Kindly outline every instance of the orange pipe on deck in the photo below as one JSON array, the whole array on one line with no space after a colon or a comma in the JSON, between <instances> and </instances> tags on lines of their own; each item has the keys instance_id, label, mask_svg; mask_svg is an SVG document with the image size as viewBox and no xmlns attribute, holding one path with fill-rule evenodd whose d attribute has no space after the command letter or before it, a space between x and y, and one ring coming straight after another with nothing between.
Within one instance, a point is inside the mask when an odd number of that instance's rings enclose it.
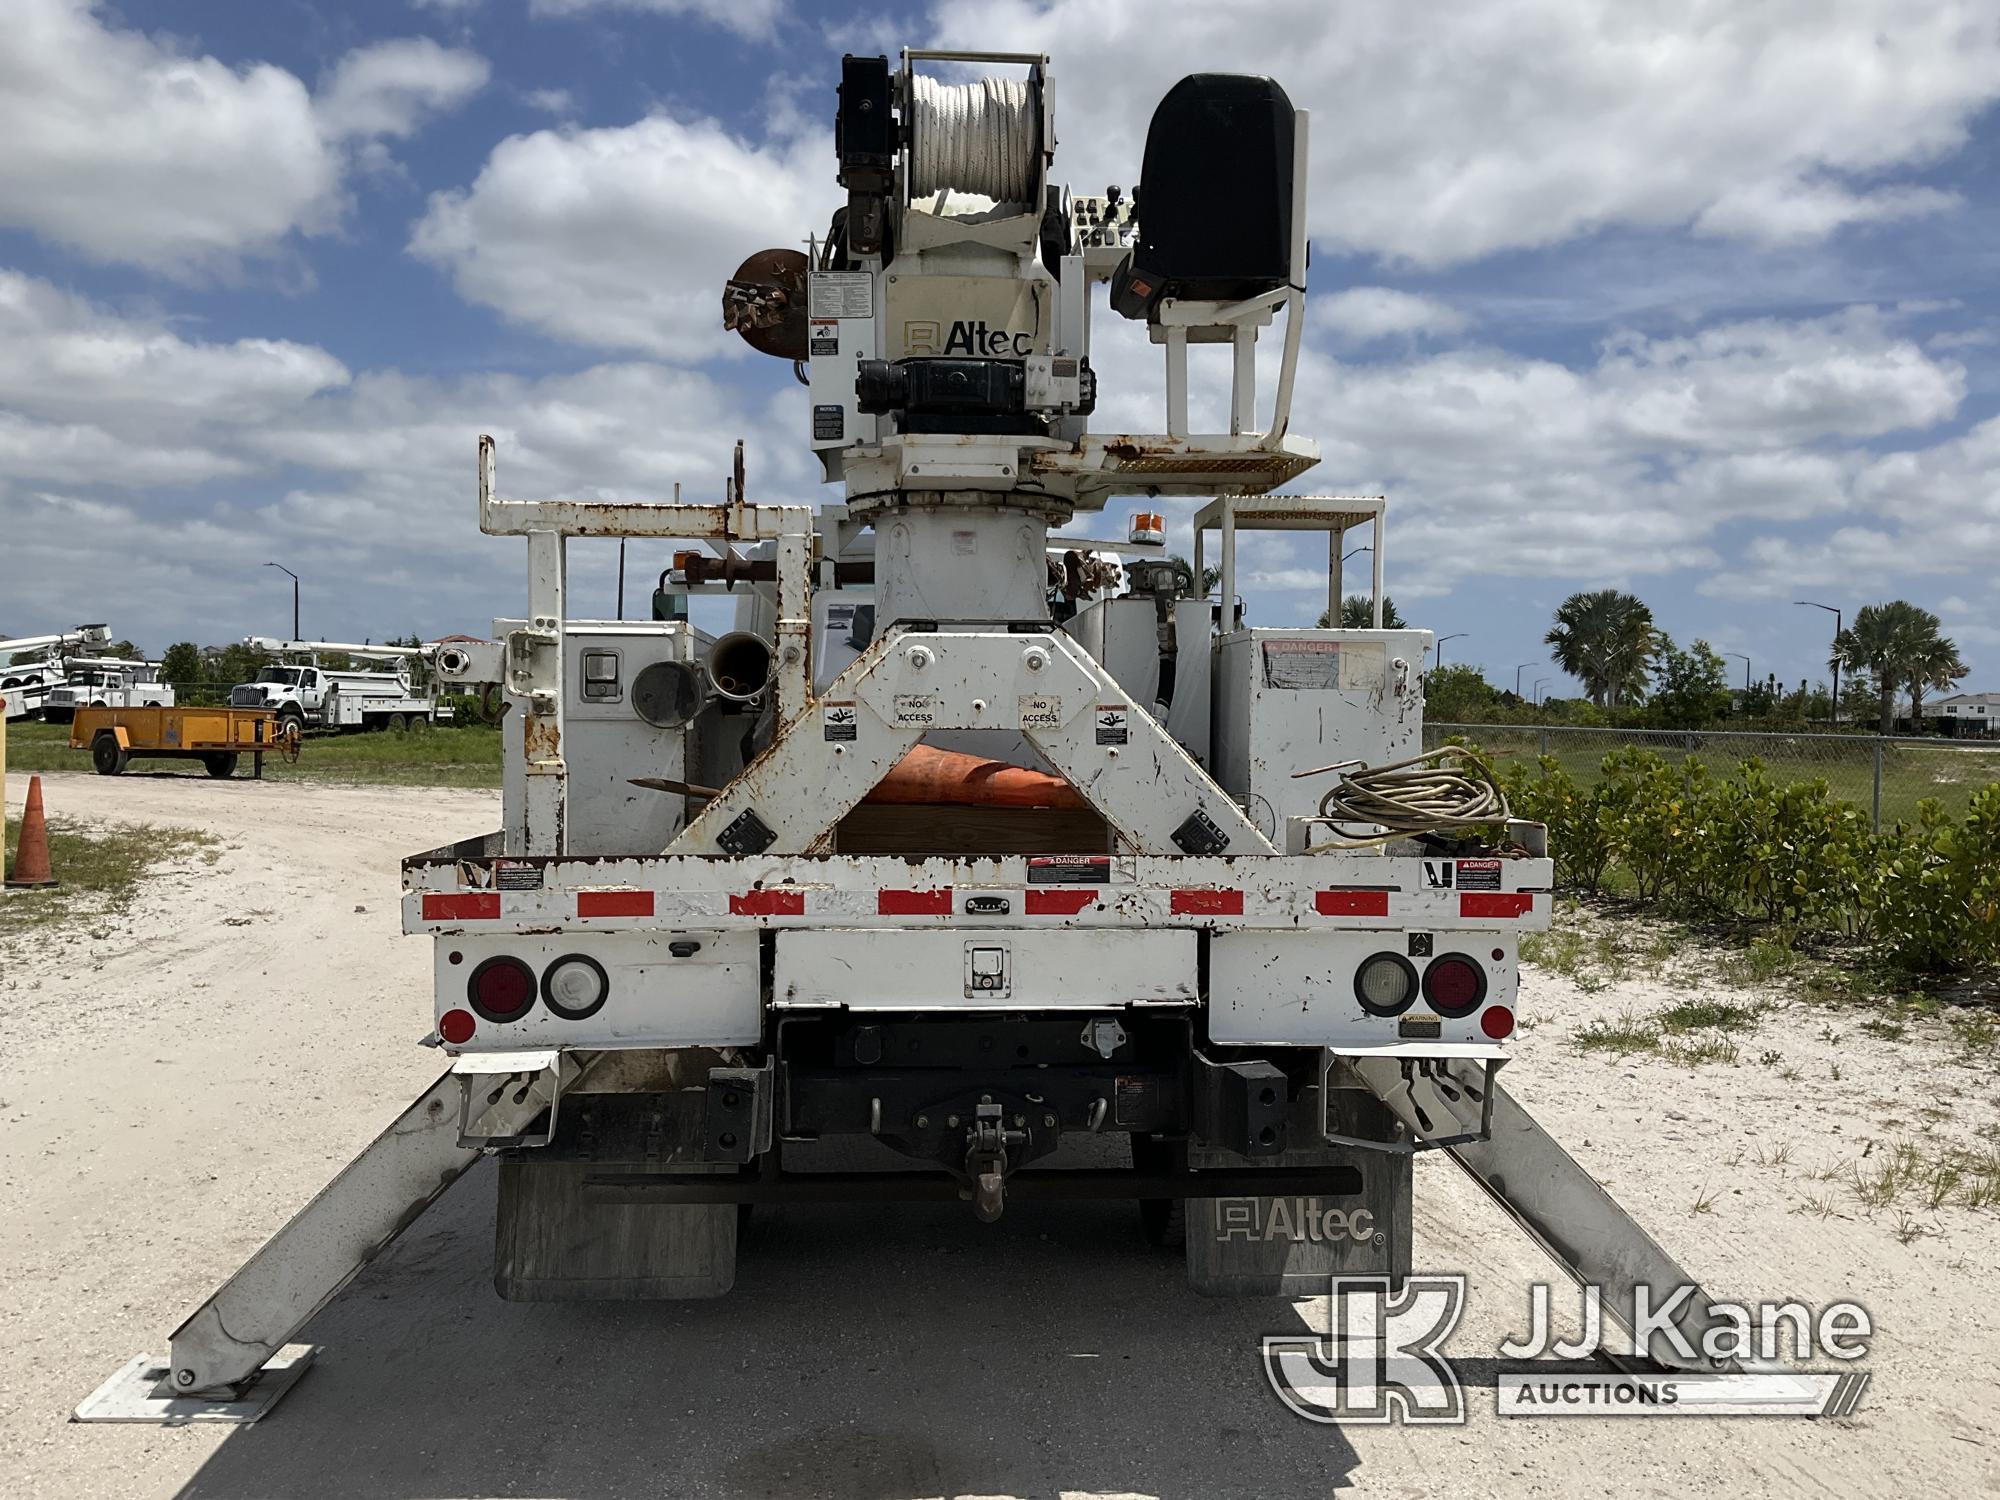
<instances>
[{"instance_id":1,"label":"orange pipe on deck","mask_svg":"<svg viewBox=\"0 0 2000 1500\"><path fill-rule=\"evenodd\" d=\"M1086 809L1089 805L1064 778L1054 775L961 752L943 751L922 744L913 747L863 800L870 803L905 804L939 804L1048 809Z\"/></svg>"}]
</instances>

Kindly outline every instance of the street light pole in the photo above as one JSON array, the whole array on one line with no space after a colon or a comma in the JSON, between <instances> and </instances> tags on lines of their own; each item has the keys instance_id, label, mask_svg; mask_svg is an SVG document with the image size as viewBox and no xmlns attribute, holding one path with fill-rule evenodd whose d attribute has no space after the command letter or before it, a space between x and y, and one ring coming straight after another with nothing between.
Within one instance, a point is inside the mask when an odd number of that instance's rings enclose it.
<instances>
[{"instance_id":1,"label":"street light pole","mask_svg":"<svg viewBox=\"0 0 2000 1500\"><path fill-rule=\"evenodd\" d=\"M1795 607L1813 607L1836 614L1835 652L1829 657L1833 678L1833 689L1831 719L1833 727L1837 728L1840 721L1840 668L1838 654L1838 639L1844 628L1842 612L1836 607L1813 601L1795 601Z\"/></svg>"},{"instance_id":2,"label":"street light pole","mask_svg":"<svg viewBox=\"0 0 2000 1500\"><path fill-rule=\"evenodd\" d=\"M1542 704L1541 690L1551 679L1543 678L1536 681L1534 685L1534 705L1539 708Z\"/></svg>"},{"instance_id":3,"label":"street light pole","mask_svg":"<svg viewBox=\"0 0 2000 1500\"><path fill-rule=\"evenodd\" d=\"M275 567L292 578L294 599L293 600L293 629L290 639L295 642L300 639L299 604L299 577L289 569L274 562L266 562L265 566Z\"/></svg>"},{"instance_id":4,"label":"street light pole","mask_svg":"<svg viewBox=\"0 0 2000 1500\"><path fill-rule=\"evenodd\" d=\"M1438 639L1435 644L1436 657L1434 663L1434 670L1442 667L1442 645L1449 640L1462 638L1469 633L1460 632L1444 636Z\"/></svg>"},{"instance_id":5,"label":"street light pole","mask_svg":"<svg viewBox=\"0 0 2000 1500\"><path fill-rule=\"evenodd\" d=\"M1744 653L1730 651L1722 653L1726 656L1739 658L1745 661L1745 684L1744 691L1746 695L1751 691L1751 684L1752 662L1750 656Z\"/></svg>"},{"instance_id":6,"label":"street light pole","mask_svg":"<svg viewBox=\"0 0 2000 1500\"><path fill-rule=\"evenodd\" d=\"M1517 665L1516 672L1516 684L1514 692L1517 699L1521 696L1521 674L1527 665L1533 665L1536 663L1525 663Z\"/></svg>"}]
</instances>

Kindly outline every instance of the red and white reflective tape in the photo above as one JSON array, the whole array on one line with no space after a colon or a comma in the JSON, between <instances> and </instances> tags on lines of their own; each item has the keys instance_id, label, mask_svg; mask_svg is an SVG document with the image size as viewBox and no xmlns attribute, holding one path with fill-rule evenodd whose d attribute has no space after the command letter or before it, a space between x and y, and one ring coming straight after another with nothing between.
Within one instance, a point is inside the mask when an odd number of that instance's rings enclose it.
<instances>
[{"instance_id":1,"label":"red and white reflective tape","mask_svg":"<svg viewBox=\"0 0 2000 1500\"><path fill-rule=\"evenodd\" d=\"M576 897L576 913L579 918L629 918L654 916L656 908L655 892L649 890L627 889L580 891Z\"/></svg>"},{"instance_id":2,"label":"red and white reflective tape","mask_svg":"<svg viewBox=\"0 0 2000 1500\"><path fill-rule=\"evenodd\" d=\"M1170 913L1177 915L1220 916L1241 916L1244 911L1244 896L1242 890L1220 889L1176 888L1170 894Z\"/></svg>"},{"instance_id":3,"label":"red and white reflective tape","mask_svg":"<svg viewBox=\"0 0 2000 1500\"><path fill-rule=\"evenodd\" d=\"M1314 909L1320 915L1325 916L1386 918L1389 913L1390 894L1387 890L1365 889L1330 889L1317 891L1314 897Z\"/></svg>"},{"instance_id":4,"label":"red and white reflective tape","mask_svg":"<svg viewBox=\"0 0 2000 1500\"><path fill-rule=\"evenodd\" d=\"M1023 907L1024 915L1061 916L1075 915L1097 904L1103 887L1077 887L1043 886L1029 888L1024 892Z\"/></svg>"},{"instance_id":5,"label":"red and white reflective tape","mask_svg":"<svg viewBox=\"0 0 2000 1500\"><path fill-rule=\"evenodd\" d=\"M422 918L426 921L495 920L501 916L501 902L498 892L458 892L454 893L426 893L422 900Z\"/></svg>"},{"instance_id":6,"label":"red and white reflective tape","mask_svg":"<svg viewBox=\"0 0 2000 1500\"><path fill-rule=\"evenodd\" d=\"M789 919L813 917L846 924L870 914L892 919L953 917L963 896L972 915L1000 914L1016 901L1022 917L1077 918L1096 912L1095 921L1144 926L1165 916L1274 927L1313 926L1312 917L1365 924L1387 922L1418 928L1521 920L1536 914L1536 893L1529 891L1399 891L1377 886L1249 891L1241 887L1141 886L1051 883L1009 887L853 888L781 885L731 893L634 887L585 889L572 892L472 890L422 892L416 903L422 923L444 925L507 920L524 928L572 920L695 922L728 918ZM1122 916L1109 918L1105 908L1114 902Z\"/></svg>"},{"instance_id":7,"label":"red and white reflective tape","mask_svg":"<svg viewBox=\"0 0 2000 1500\"><path fill-rule=\"evenodd\" d=\"M1482 919L1515 919L1530 914L1535 900L1530 892L1461 892L1459 900L1459 914L1461 918Z\"/></svg>"},{"instance_id":8,"label":"red and white reflective tape","mask_svg":"<svg viewBox=\"0 0 2000 1500\"><path fill-rule=\"evenodd\" d=\"M915 915L948 916L953 913L953 891L949 888L928 890L880 890L877 894L877 910L880 915Z\"/></svg>"},{"instance_id":9,"label":"red and white reflective tape","mask_svg":"<svg viewBox=\"0 0 2000 1500\"><path fill-rule=\"evenodd\" d=\"M734 916L803 916L805 912L805 894L803 890L781 889L767 889L729 895L729 911Z\"/></svg>"}]
</instances>

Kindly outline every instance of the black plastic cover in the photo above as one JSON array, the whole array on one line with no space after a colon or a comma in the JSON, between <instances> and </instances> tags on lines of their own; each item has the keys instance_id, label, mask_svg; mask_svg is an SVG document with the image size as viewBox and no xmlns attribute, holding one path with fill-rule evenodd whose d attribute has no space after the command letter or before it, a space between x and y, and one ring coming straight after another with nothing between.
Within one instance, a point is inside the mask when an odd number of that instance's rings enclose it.
<instances>
[{"instance_id":1,"label":"black plastic cover","mask_svg":"<svg viewBox=\"0 0 2000 1500\"><path fill-rule=\"evenodd\" d=\"M1201 73L1183 79L1161 100L1149 128L1137 201L1138 238L1133 254L1113 278L1112 303L1126 317L1145 317L1162 298L1233 301L1284 286L1290 273L1295 113L1284 90L1268 77Z\"/></svg>"},{"instance_id":2,"label":"black plastic cover","mask_svg":"<svg viewBox=\"0 0 2000 1500\"><path fill-rule=\"evenodd\" d=\"M891 110L890 74L887 56L867 57L843 56L836 127L836 147L841 164L840 182L844 186L876 187L874 179L857 184L849 179L854 173L886 172L893 160L895 128Z\"/></svg>"}]
</instances>

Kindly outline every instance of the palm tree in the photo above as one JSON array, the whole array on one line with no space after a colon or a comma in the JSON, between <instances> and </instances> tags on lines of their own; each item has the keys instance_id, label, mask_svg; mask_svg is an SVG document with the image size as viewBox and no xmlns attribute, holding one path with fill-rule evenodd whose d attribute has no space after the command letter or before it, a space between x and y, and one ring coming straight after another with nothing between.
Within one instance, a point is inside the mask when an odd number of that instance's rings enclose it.
<instances>
[{"instance_id":1,"label":"palm tree","mask_svg":"<svg viewBox=\"0 0 2000 1500\"><path fill-rule=\"evenodd\" d=\"M1863 607L1835 640L1834 656L1845 669L1869 673L1876 687L1880 734L1893 733L1897 688L1908 685L1913 695L1913 714L1917 712L1922 691L1929 687L1944 687L1966 673L1955 646L1939 634L1939 617L1903 600Z\"/></svg>"},{"instance_id":2,"label":"palm tree","mask_svg":"<svg viewBox=\"0 0 2000 1500\"><path fill-rule=\"evenodd\" d=\"M1939 635L1928 642L1910 659L1908 681L1912 706L1912 728L1920 731L1922 727L1922 698L1927 690L1948 691L1969 671L1954 642Z\"/></svg>"},{"instance_id":3,"label":"palm tree","mask_svg":"<svg viewBox=\"0 0 2000 1500\"><path fill-rule=\"evenodd\" d=\"M1371 596L1355 594L1343 598L1338 627L1342 629L1373 629L1373 605ZM1391 597L1385 595L1383 599L1383 629L1402 629L1407 628ZM1335 628L1331 610L1324 610L1317 620L1317 629Z\"/></svg>"},{"instance_id":4,"label":"palm tree","mask_svg":"<svg viewBox=\"0 0 2000 1500\"><path fill-rule=\"evenodd\" d=\"M1570 595L1556 611L1555 624L1544 639L1553 649L1552 660L1564 671L1582 681L1592 702L1602 709L1629 700L1643 690L1658 649L1659 635L1649 608L1635 596L1617 590L1607 589Z\"/></svg>"}]
</instances>

